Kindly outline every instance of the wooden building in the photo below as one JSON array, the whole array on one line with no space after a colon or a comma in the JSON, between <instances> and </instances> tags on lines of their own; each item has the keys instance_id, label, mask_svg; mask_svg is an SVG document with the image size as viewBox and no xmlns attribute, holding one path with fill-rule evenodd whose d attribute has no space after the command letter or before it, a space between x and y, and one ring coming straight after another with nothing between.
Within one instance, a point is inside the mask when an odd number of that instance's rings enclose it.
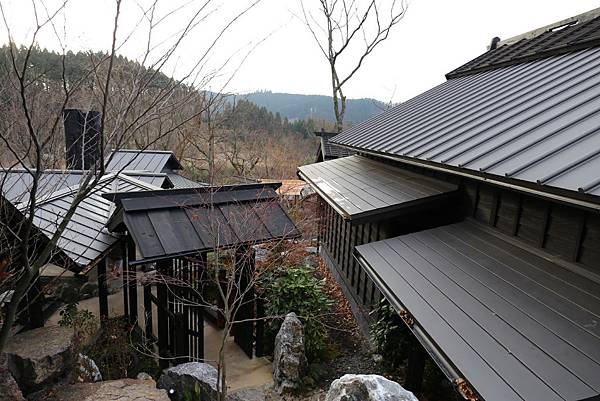
<instances>
[{"instance_id":1,"label":"wooden building","mask_svg":"<svg viewBox=\"0 0 600 401\"><path fill-rule=\"evenodd\" d=\"M368 329L370 310L383 296L393 305L419 343L467 400L593 400L600 396L600 172L600 8L503 42L493 41L491 50L446 75L448 81L332 138L330 142L354 151L357 155L300 167L299 174L322 197L322 254L344 290L362 327ZM420 364L412 361L409 371L411 378Z\"/></svg>"}]
</instances>

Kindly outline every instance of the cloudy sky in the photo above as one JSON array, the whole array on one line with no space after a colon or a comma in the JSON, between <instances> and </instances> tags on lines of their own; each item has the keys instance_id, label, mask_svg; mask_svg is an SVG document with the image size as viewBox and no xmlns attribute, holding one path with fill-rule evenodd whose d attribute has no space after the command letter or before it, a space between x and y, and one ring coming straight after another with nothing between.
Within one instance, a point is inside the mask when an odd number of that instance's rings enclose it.
<instances>
[{"instance_id":1,"label":"cloudy sky","mask_svg":"<svg viewBox=\"0 0 600 401\"><path fill-rule=\"evenodd\" d=\"M164 67L164 71L177 77L189 76L195 83L217 89L227 83L228 91L244 93L256 90L326 95L330 93L328 67L313 38L301 19L300 0L262 0L233 23L205 57L206 52L220 32L235 16L252 4L252 0L228 0L201 2L190 0L159 0L154 19L155 26L148 41L149 23L143 12L151 2L142 0L124 0L117 33L120 53L141 61L150 42L153 50L145 63L151 63L159 58L191 21L190 31ZM445 73L484 52L492 37L497 36L504 39L600 6L600 1L528 0L489 1L485 0L411 0L405 18L397 25L387 41L377 48L345 90L349 98L370 97L385 101L403 101L443 81ZM116 4L110 0L71 0L35 38L40 46L58 50L62 47L72 50L109 50ZM0 0L5 19L16 43L29 43L36 26L32 3L24 0ZM62 1L47 0L43 2L36 0L38 19L53 13ZM318 16L316 8L319 0L304 0L306 7ZM0 29L6 43L9 35L5 26ZM205 77L218 71L211 81L206 81Z\"/></svg>"}]
</instances>

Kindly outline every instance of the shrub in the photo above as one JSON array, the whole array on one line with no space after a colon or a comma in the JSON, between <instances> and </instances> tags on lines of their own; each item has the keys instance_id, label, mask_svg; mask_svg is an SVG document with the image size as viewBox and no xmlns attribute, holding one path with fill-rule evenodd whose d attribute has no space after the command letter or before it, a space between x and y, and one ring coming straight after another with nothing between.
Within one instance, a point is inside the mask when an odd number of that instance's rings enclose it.
<instances>
[{"instance_id":1,"label":"shrub","mask_svg":"<svg viewBox=\"0 0 600 401\"><path fill-rule=\"evenodd\" d=\"M327 346L327 331L322 321L322 316L330 311L332 302L325 294L323 281L316 278L313 274L313 269L306 267L290 267L278 269L273 280L267 283L265 290L266 306L266 316L283 316L290 312L295 312L304 324L306 354L308 361L317 361L324 358ZM278 319L270 324L269 330L272 337L278 332L282 320Z\"/></svg>"},{"instance_id":2,"label":"shrub","mask_svg":"<svg viewBox=\"0 0 600 401\"><path fill-rule=\"evenodd\" d=\"M79 310L77 301L66 305L59 313L61 317L58 323L60 326L67 327L72 327L74 331L74 347L79 352L84 345L90 341L97 331L98 327L98 319L89 310Z\"/></svg>"},{"instance_id":3,"label":"shrub","mask_svg":"<svg viewBox=\"0 0 600 401\"><path fill-rule=\"evenodd\" d=\"M404 363L408 357L408 353L410 348L410 339L411 333L397 313L387 300L382 299L375 309L371 313L374 318L371 328L371 335L378 353L384 356L384 362L393 370L400 368Z\"/></svg>"}]
</instances>

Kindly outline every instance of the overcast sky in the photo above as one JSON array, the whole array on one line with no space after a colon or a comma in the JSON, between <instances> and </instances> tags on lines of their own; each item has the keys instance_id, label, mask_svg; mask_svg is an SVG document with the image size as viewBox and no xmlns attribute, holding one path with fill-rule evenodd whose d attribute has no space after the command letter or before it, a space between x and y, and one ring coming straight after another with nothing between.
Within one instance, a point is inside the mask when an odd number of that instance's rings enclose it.
<instances>
[{"instance_id":1,"label":"overcast sky","mask_svg":"<svg viewBox=\"0 0 600 401\"><path fill-rule=\"evenodd\" d=\"M600 1L580 0L508 0L498 1L476 0L411 0L405 18L397 25L387 41L377 48L345 90L349 98L369 97L385 101L403 101L444 81L445 73L482 53L494 35L504 39L600 6ZM256 90L309 94L330 94L328 67L313 38L300 19L293 16L301 13L299 0L263 0L232 26L206 59L199 76L218 69L226 60L231 59L219 76L208 85L219 89L226 80L234 74L227 91L244 93ZM44 28L36 38L40 46L58 50L60 46L57 37L71 50L109 50L115 8L113 0L71 0L66 10L57 16L55 25ZM214 1L199 14L207 17L195 25L167 66L166 72L181 78L194 68L219 31L236 15L252 2L248 0ZM129 57L139 60L147 44L147 23L139 23L144 1L123 0L124 4L118 32L119 44L128 38L119 51ZM200 4L189 0L164 0L155 15L166 15L176 2L184 6L179 11L168 15L151 36L153 44L166 46L186 24ZM27 43L35 26L30 2L23 0L0 0L16 42ZM54 0L44 1L50 11L56 6ZM42 3L38 3L38 15L44 15ZM318 0L305 0L305 5L317 4ZM5 43L8 39L7 30L2 29ZM238 67L249 51L249 57Z\"/></svg>"}]
</instances>

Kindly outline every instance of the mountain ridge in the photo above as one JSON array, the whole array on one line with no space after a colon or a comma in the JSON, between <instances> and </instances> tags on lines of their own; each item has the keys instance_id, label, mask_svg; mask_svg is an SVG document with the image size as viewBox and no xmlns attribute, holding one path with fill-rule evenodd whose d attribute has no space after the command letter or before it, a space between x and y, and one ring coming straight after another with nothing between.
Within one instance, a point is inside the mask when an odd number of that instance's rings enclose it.
<instances>
[{"instance_id":1,"label":"mountain ridge","mask_svg":"<svg viewBox=\"0 0 600 401\"><path fill-rule=\"evenodd\" d=\"M300 120L323 120L334 122L335 118L333 110L332 99L330 96L320 95L309 95L267 91L257 91L248 94L238 95L238 97L252 102L259 106L264 107L271 112L280 114L282 118L286 118L291 121ZM344 118L345 123L351 125L359 123L377 115L386 109L388 105L375 99L364 98L360 99L346 99L346 112Z\"/></svg>"}]
</instances>

